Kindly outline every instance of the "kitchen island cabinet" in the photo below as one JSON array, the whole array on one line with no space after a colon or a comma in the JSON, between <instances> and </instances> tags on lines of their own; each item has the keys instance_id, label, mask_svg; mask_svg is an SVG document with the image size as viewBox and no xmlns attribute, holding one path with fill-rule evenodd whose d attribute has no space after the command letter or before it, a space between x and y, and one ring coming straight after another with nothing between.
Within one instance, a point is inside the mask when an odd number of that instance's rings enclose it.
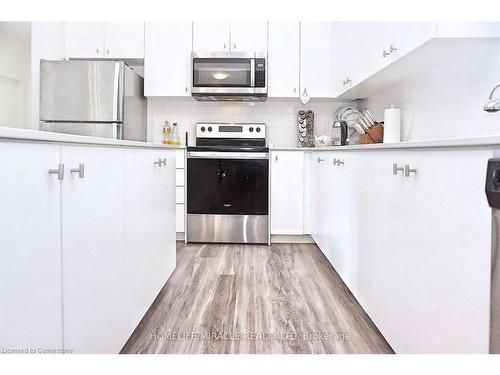
<instances>
[{"instance_id":1,"label":"kitchen island cabinet","mask_svg":"<svg viewBox=\"0 0 500 375\"><path fill-rule=\"evenodd\" d=\"M60 146L47 144L7 143L0 142L0 346L6 349L13 348L62 348L63 339L62 322L61 232L61 185L56 174L48 174L49 170L57 169L60 159Z\"/></svg>"},{"instance_id":2,"label":"kitchen island cabinet","mask_svg":"<svg viewBox=\"0 0 500 375\"><path fill-rule=\"evenodd\" d=\"M7 129L8 138L0 138L0 253L0 346L7 348L23 347L64 349L76 353L118 353L134 330L173 271L176 263L175 222L175 149L137 142L102 140L86 137Z\"/></svg>"}]
</instances>

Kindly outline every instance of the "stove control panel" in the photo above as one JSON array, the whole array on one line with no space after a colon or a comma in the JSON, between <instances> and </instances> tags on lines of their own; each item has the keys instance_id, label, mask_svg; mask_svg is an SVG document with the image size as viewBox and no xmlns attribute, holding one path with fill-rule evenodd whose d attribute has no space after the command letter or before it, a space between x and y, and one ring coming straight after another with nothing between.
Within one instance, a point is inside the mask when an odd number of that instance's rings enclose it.
<instances>
[{"instance_id":1,"label":"stove control panel","mask_svg":"<svg viewBox=\"0 0 500 375\"><path fill-rule=\"evenodd\" d=\"M196 123L196 138L232 138L261 139L265 139L266 135L266 123Z\"/></svg>"}]
</instances>

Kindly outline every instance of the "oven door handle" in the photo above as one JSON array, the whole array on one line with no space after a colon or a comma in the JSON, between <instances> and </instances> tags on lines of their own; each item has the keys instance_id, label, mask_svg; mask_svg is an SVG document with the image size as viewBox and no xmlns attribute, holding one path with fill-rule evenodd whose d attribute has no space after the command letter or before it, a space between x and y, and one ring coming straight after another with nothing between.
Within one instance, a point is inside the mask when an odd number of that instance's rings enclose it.
<instances>
[{"instance_id":1,"label":"oven door handle","mask_svg":"<svg viewBox=\"0 0 500 375\"><path fill-rule=\"evenodd\" d=\"M206 151L188 151L187 154L187 158L198 159L243 159L247 160L264 159L268 159L270 155L266 152L228 152Z\"/></svg>"}]
</instances>

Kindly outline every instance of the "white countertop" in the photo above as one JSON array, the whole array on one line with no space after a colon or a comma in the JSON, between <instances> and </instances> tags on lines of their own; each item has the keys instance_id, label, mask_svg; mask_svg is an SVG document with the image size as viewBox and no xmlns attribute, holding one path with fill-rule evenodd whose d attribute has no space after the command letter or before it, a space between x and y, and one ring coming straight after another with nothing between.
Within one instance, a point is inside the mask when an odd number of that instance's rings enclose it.
<instances>
[{"instance_id":1,"label":"white countertop","mask_svg":"<svg viewBox=\"0 0 500 375\"><path fill-rule=\"evenodd\" d=\"M22 140L27 141L50 142L60 143L83 144L108 146L123 147L154 148L159 148L163 149L168 148L184 148L184 146L175 146L145 142L121 140L106 138L77 135L42 131L16 128L0 127L0 140Z\"/></svg>"},{"instance_id":2,"label":"white countertop","mask_svg":"<svg viewBox=\"0 0 500 375\"><path fill-rule=\"evenodd\" d=\"M485 137L453 138L419 141L414 141L395 143L388 143L370 144L343 146L320 147L314 148L281 147L277 146L271 147L270 150L285 151L328 151L369 150L382 150L405 149L436 148L459 147L500 147L500 136L489 136Z\"/></svg>"}]
</instances>

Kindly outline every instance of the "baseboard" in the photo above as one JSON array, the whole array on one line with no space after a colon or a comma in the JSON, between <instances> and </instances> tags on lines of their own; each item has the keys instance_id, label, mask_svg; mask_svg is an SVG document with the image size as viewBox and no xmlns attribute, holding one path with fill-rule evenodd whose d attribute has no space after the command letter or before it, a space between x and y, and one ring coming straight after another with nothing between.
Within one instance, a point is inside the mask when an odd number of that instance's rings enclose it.
<instances>
[{"instance_id":1,"label":"baseboard","mask_svg":"<svg viewBox=\"0 0 500 375\"><path fill-rule=\"evenodd\" d=\"M185 239L185 233L183 232L176 232L176 241L184 241Z\"/></svg>"},{"instance_id":2,"label":"baseboard","mask_svg":"<svg viewBox=\"0 0 500 375\"><path fill-rule=\"evenodd\" d=\"M314 241L310 235L306 234L307 235L271 235L271 243L314 243Z\"/></svg>"}]
</instances>

